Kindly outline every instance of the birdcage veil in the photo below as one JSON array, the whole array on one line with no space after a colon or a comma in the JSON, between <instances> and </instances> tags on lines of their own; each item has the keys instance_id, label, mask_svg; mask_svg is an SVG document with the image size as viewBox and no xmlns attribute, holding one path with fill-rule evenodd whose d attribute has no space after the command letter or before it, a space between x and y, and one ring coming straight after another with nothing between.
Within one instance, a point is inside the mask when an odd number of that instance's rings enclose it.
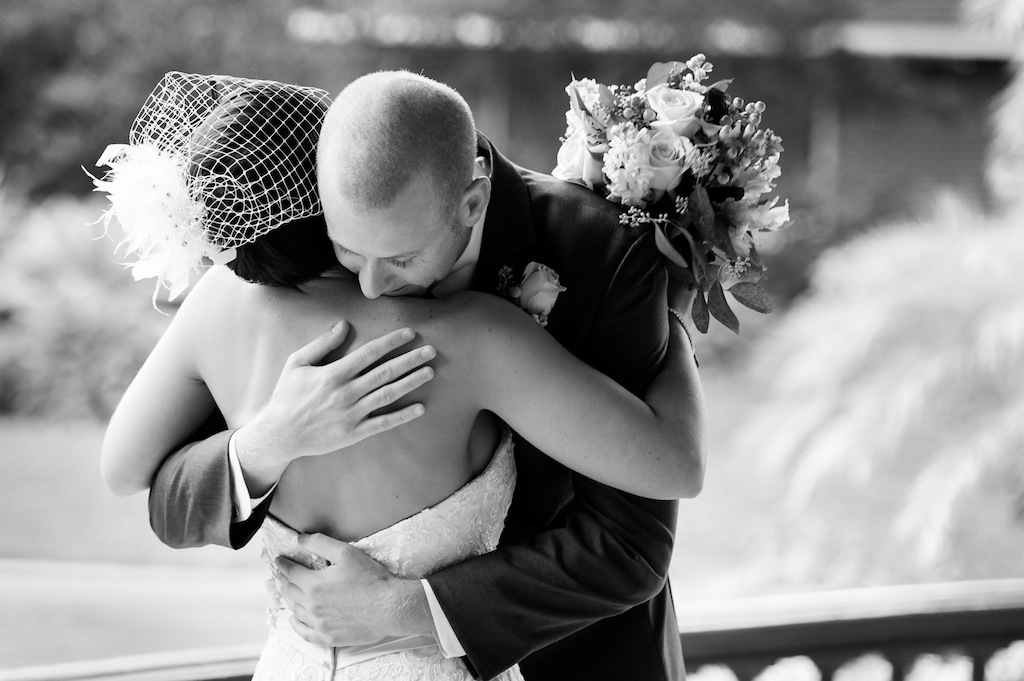
<instances>
[{"instance_id":1,"label":"birdcage veil","mask_svg":"<svg viewBox=\"0 0 1024 681\"><path fill-rule=\"evenodd\" d=\"M263 80L172 72L165 75L148 97L130 129L129 144L110 144L96 164L110 167L102 178L93 178L97 190L107 194L111 204L100 219L108 226L115 217L125 232L119 247L129 259L135 279L154 277L158 280L154 297L164 287L172 300L186 290L190 275L201 267L205 259L220 264L232 261L236 249L289 222L322 213L316 186L315 153L321 125L331 99L324 90Z\"/></svg>"}]
</instances>

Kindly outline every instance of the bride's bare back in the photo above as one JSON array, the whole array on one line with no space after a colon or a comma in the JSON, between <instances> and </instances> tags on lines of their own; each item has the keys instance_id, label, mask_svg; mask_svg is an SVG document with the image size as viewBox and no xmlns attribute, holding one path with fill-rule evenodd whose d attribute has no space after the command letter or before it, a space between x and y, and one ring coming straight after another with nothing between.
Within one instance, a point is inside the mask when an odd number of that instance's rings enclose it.
<instances>
[{"instance_id":1,"label":"bride's bare back","mask_svg":"<svg viewBox=\"0 0 1024 681\"><path fill-rule=\"evenodd\" d=\"M316 394L335 395L339 367L366 366L347 357L331 367L285 365L291 353L327 343L311 342L345 318L354 329L337 356L396 329L410 327L437 350L435 378L389 408L423 402L427 413L400 426L323 456L296 458L278 450L270 454L291 462L283 474L270 510L297 530L323 533L342 539L360 539L443 500L485 466L500 440L496 415L539 450L592 479L641 496L674 498L698 492L703 468L703 436L702 399L693 359L679 351L683 332L673 330L667 364L646 393L655 410L566 351L534 319L496 296L467 292L442 301L401 298L364 299L352 278L323 277L303 286L302 291L246 284L224 268L213 268L196 286L132 383L112 417L101 452L101 469L110 487L125 495L145 489L164 457L185 442L217 408L234 428L251 422L271 396L280 377L302 370L326 382L306 395L283 393L317 411ZM290 436L304 431L291 423Z\"/></svg>"},{"instance_id":2,"label":"bride's bare back","mask_svg":"<svg viewBox=\"0 0 1024 681\"><path fill-rule=\"evenodd\" d=\"M339 355L387 332L407 326L416 330L423 344L431 343L440 353L432 363L438 370L434 379L397 404L424 402L427 412L419 419L328 455L298 459L291 463L279 482L270 511L298 531L323 533L345 540L355 540L390 525L444 499L486 465L500 438L497 420L479 408L468 383L481 377L468 366L473 354L466 345L474 337L474 296L460 296L446 301L399 298L364 299L355 281L347 276L321 278L304 285L302 291L248 284L221 267L207 272L188 309L178 313L193 330L184 335L191 338L197 371L232 429L245 424L269 399L288 355L344 318L353 327Z\"/></svg>"}]
</instances>

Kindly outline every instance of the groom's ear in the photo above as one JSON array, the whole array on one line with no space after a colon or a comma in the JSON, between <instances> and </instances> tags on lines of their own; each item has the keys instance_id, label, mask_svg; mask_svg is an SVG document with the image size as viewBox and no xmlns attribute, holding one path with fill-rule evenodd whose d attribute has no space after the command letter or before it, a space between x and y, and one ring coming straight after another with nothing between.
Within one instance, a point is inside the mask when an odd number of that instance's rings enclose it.
<instances>
[{"instance_id":1,"label":"groom's ear","mask_svg":"<svg viewBox=\"0 0 1024 681\"><path fill-rule=\"evenodd\" d=\"M464 194L461 210L462 223L464 227L471 227L479 221L487 207L491 193L491 183L489 177L482 176L474 179Z\"/></svg>"}]
</instances>

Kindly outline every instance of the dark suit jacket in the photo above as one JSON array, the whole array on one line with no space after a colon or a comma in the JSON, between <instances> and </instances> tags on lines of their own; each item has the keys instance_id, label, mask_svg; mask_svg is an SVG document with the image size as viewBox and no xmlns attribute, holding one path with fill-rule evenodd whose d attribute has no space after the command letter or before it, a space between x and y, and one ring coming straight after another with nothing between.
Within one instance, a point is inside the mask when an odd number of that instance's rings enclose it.
<instances>
[{"instance_id":1,"label":"dark suit jacket","mask_svg":"<svg viewBox=\"0 0 1024 681\"><path fill-rule=\"evenodd\" d=\"M613 489L571 472L517 437L518 484L498 551L451 566L428 579L468 656L468 663L481 678L490 678L518 661L529 681L586 679L675 680L685 676L668 578L678 503L643 499ZM567 289L557 300L546 329L574 354L641 396L656 374L667 348L666 277L650 231L637 231L618 223L619 209L587 189L512 165L481 136L481 152L491 155L493 188L472 289L497 293L498 272L506 264L519 276L528 262L537 261L554 269ZM176 548L214 543L237 548L249 540L265 516L268 499L246 523L232 525L225 432L180 449L163 464L154 480L150 497L151 526L162 541Z\"/></svg>"}]
</instances>

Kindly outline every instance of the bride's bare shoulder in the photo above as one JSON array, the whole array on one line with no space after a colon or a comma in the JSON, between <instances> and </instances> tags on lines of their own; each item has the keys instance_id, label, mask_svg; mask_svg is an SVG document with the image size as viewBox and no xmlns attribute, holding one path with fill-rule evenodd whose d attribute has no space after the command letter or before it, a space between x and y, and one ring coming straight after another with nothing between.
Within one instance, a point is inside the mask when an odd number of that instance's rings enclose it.
<instances>
[{"instance_id":1,"label":"bride's bare shoulder","mask_svg":"<svg viewBox=\"0 0 1024 681\"><path fill-rule=\"evenodd\" d=\"M519 325L532 320L513 303L494 295L471 291L467 291L437 302L430 311L430 322L440 336L450 338L453 342L462 343L476 342L506 331L514 331Z\"/></svg>"},{"instance_id":2,"label":"bride's bare shoulder","mask_svg":"<svg viewBox=\"0 0 1024 681\"><path fill-rule=\"evenodd\" d=\"M214 265L206 270L189 291L182 305L188 304L192 306L213 299L217 296L222 295L247 283L237 277L228 267L221 265Z\"/></svg>"},{"instance_id":3,"label":"bride's bare shoulder","mask_svg":"<svg viewBox=\"0 0 1024 681\"><path fill-rule=\"evenodd\" d=\"M188 292L175 313L174 323L179 326L184 325L203 325L222 316L225 310L231 306L231 301L238 298L245 288L253 285L241 280L225 266L213 266L206 270Z\"/></svg>"}]
</instances>

